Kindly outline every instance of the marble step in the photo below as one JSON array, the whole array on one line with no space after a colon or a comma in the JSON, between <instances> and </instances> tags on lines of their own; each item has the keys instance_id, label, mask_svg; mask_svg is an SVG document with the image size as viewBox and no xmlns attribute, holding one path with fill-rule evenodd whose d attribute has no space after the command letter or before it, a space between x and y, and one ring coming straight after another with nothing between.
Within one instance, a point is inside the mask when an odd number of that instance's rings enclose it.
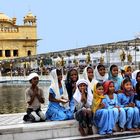
<instances>
[{"instance_id":1,"label":"marble step","mask_svg":"<svg viewBox=\"0 0 140 140\"><path fill-rule=\"evenodd\" d=\"M46 140L50 139L54 140L55 139L59 139L63 140L64 139L68 140L73 139L71 140L78 139L89 139L93 138L96 139L112 137L112 136L104 135L99 135L98 136L96 127L94 125L93 128L94 133L92 136L82 137L81 137L79 132L78 129L78 123L76 120L60 121L49 121L37 123L24 123L22 120L24 114L20 113L21 114L16 114L0 115L0 140ZM113 134L113 138L114 137L124 136L129 135L135 135L140 134L140 131L136 132L124 131L126 132L117 132Z\"/></svg>"}]
</instances>

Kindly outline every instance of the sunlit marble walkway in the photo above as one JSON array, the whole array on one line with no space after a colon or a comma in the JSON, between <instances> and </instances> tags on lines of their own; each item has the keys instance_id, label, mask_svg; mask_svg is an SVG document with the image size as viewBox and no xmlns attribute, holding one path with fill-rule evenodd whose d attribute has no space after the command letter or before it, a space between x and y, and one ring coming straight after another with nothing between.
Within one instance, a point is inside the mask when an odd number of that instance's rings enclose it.
<instances>
[{"instance_id":1,"label":"sunlit marble walkway","mask_svg":"<svg viewBox=\"0 0 140 140\"><path fill-rule=\"evenodd\" d=\"M0 126L4 126L11 125L23 124L24 123L23 120L23 115L26 113L17 113L19 114L15 113L17 114L8 114L0 115Z\"/></svg>"},{"instance_id":2,"label":"sunlit marble walkway","mask_svg":"<svg viewBox=\"0 0 140 140\"><path fill-rule=\"evenodd\" d=\"M63 138L76 136L80 136L80 135L77 128L78 123L74 120L66 121L49 121L37 123L26 123L22 120L24 113L20 113L16 114L10 114L0 115L0 140L26 140L24 139L33 140L48 139L59 138Z\"/></svg>"}]
</instances>

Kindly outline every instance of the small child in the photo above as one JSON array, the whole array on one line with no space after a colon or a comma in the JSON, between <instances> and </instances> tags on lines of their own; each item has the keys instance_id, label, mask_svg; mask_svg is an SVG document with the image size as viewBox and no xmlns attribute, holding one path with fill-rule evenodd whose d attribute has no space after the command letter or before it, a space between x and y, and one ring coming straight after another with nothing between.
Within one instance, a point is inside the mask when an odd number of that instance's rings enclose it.
<instances>
[{"instance_id":1,"label":"small child","mask_svg":"<svg viewBox=\"0 0 140 140\"><path fill-rule=\"evenodd\" d=\"M43 95L43 90L37 86L39 81L39 77L37 73L31 73L28 77L28 79L31 84L31 86L30 87L26 89L25 95L25 99L27 103L27 111L26 111L27 113L23 118L24 121L37 122L41 121L45 121L45 116L41 110L41 103L42 105L45 101L44 94Z\"/></svg>"},{"instance_id":2,"label":"small child","mask_svg":"<svg viewBox=\"0 0 140 140\"><path fill-rule=\"evenodd\" d=\"M94 121L96 126L98 130L98 134L103 135L110 134L108 135L112 134L112 129L110 129L111 125L110 127L109 113L108 109L105 108L105 104L103 102L104 98L105 99L103 86L102 84L97 82L97 83L94 84L93 91L93 99L92 110L94 114Z\"/></svg>"},{"instance_id":3,"label":"small child","mask_svg":"<svg viewBox=\"0 0 140 140\"><path fill-rule=\"evenodd\" d=\"M97 80L95 80L94 75L94 70L91 66L87 66L87 68L86 66L83 72L83 78L88 81L89 86L91 89L92 90L93 90L93 86L96 81L97 83Z\"/></svg>"},{"instance_id":4,"label":"small child","mask_svg":"<svg viewBox=\"0 0 140 140\"><path fill-rule=\"evenodd\" d=\"M62 73L61 69L53 69L50 74L51 74L52 78L51 84L49 92L49 103L48 108L45 115L46 115L46 119L49 120L53 121L68 120L73 119L73 113L70 109L69 102L69 100L67 92L65 85L63 81Z\"/></svg>"},{"instance_id":5,"label":"small child","mask_svg":"<svg viewBox=\"0 0 140 140\"><path fill-rule=\"evenodd\" d=\"M88 85L88 82L86 80L82 79L81 79L77 81L76 85L77 87L75 92L73 96L73 97L75 101L75 117L76 119L79 123L79 130L82 136L91 135L93 134L92 125L92 121L93 117L91 108L92 102L93 97L92 92ZM87 131L87 133L84 129L84 127Z\"/></svg>"},{"instance_id":6,"label":"small child","mask_svg":"<svg viewBox=\"0 0 140 140\"><path fill-rule=\"evenodd\" d=\"M122 90L123 92L119 94L118 95L118 102L120 107L124 108L124 109L126 113L126 129L132 131L136 131L138 130L139 120L139 110L136 106L134 102L134 99L135 93L132 86L131 80L129 78L125 78L122 83Z\"/></svg>"},{"instance_id":7,"label":"small child","mask_svg":"<svg viewBox=\"0 0 140 140\"><path fill-rule=\"evenodd\" d=\"M100 64L98 65L97 65L94 71L94 75L96 80L100 83L102 83L106 81L107 79L108 81L108 74L106 74L106 69L104 65Z\"/></svg>"},{"instance_id":8,"label":"small child","mask_svg":"<svg viewBox=\"0 0 140 140\"><path fill-rule=\"evenodd\" d=\"M126 123L126 114L124 108L122 108L118 105L118 101L117 94L114 93L115 89L114 82L110 80L109 80L105 82L104 81L103 88L104 86L105 101L104 99L105 108L108 109L109 113L109 120L111 121L109 121L111 124L111 129L113 130L115 126L116 123L118 122L121 133L122 132L124 131L124 127Z\"/></svg>"},{"instance_id":9,"label":"small child","mask_svg":"<svg viewBox=\"0 0 140 140\"><path fill-rule=\"evenodd\" d=\"M108 80L112 80L114 83L115 89L115 93L116 93L120 92L121 84L121 83L123 79L123 78L119 76L118 70L118 66L114 64L110 66L108 74Z\"/></svg>"},{"instance_id":10,"label":"small child","mask_svg":"<svg viewBox=\"0 0 140 140\"><path fill-rule=\"evenodd\" d=\"M78 77L79 78L77 69L73 68L69 70L67 74L65 82L66 88L70 102L69 103L70 109L73 114L75 108L74 104L73 95L75 93L76 87L76 82L78 81Z\"/></svg>"}]
</instances>

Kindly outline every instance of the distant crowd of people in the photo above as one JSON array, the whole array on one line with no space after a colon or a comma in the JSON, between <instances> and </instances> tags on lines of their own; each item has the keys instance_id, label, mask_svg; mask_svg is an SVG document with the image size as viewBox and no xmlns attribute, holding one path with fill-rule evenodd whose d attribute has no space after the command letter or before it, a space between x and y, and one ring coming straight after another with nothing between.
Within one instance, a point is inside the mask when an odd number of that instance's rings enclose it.
<instances>
[{"instance_id":1,"label":"distant crowd of people","mask_svg":"<svg viewBox=\"0 0 140 140\"><path fill-rule=\"evenodd\" d=\"M73 68L69 70L66 76L66 80L63 80L62 71L59 69L53 69L51 72L52 79L49 91L49 104L45 114L44 115L41 109L41 104L45 103L45 99L42 88L38 87L39 77L37 73L32 73L27 77L31 85L26 91L27 113L23 118L24 121L36 122L40 121L44 121L48 120L53 121L76 119L79 123L79 130L82 136L91 135L93 134L92 126L95 125L100 135L112 135L115 130L116 123L118 126L120 131L122 132L126 130L131 131L138 131L140 127L140 70L132 71L132 67L129 65L124 66L121 70L121 74L117 65L114 64L110 66L107 74L106 69L104 65L98 64L95 68L88 66L84 69L82 78L80 78L77 69Z\"/></svg>"}]
</instances>

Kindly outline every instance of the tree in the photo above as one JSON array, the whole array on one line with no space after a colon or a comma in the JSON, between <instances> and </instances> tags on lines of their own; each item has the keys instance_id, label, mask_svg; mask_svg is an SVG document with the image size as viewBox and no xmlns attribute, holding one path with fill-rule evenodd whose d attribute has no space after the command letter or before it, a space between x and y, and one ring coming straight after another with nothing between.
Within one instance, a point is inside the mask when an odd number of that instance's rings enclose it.
<instances>
[{"instance_id":1,"label":"tree","mask_svg":"<svg viewBox=\"0 0 140 140\"><path fill-rule=\"evenodd\" d=\"M126 55L123 49L120 55L120 57L122 65L122 67L125 60L126 56Z\"/></svg>"},{"instance_id":2,"label":"tree","mask_svg":"<svg viewBox=\"0 0 140 140\"><path fill-rule=\"evenodd\" d=\"M122 62L124 62L126 57L126 55L123 49L120 55L120 58Z\"/></svg>"},{"instance_id":3,"label":"tree","mask_svg":"<svg viewBox=\"0 0 140 140\"><path fill-rule=\"evenodd\" d=\"M100 64L104 64L104 57L102 55L100 58Z\"/></svg>"},{"instance_id":4,"label":"tree","mask_svg":"<svg viewBox=\"0 0 140 140\"><path fill-rule=\"evenodd\" d=\"M90 53L88 52L86 60L87 64L90 64L91 60Z\"/></svg>"},{"instance_id":5,"label":"tree","mask_svg":"<svg viewBox=\"0 0 140 140\"><path fill-rule=\"evenodd\" d=\"M132 60L132 55L130 53L127 55L127 59L129 63L130 62L131 64Z\"/></svg>"},{"instance_id":6,"label":"tree","mask_svg":"<svg viewBox=\"0 0 140 140\"><path fill-rule=\"evenodd\" d=\"M78 62L75 58L73 61L73 63L76 65L74 66L78 66Z\"/></svg>"},{"instance_id":7,"label":"tree","mask_svg":"<svg viewBox=\"0 0 140 140\"><path fill-rule=\"evenodd\" d=\"M63 68L65 64L64 57L61 57L61 65Z\"/></svg>"}]
</instances>

